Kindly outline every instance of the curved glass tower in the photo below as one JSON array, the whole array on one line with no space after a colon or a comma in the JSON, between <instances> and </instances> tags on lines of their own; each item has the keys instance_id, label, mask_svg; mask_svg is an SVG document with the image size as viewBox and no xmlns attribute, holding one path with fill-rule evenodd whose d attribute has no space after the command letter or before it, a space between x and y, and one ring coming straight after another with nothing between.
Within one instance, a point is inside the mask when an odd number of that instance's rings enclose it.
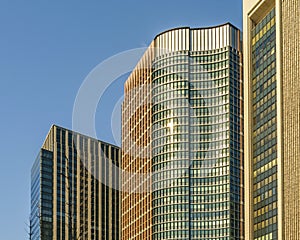
<instances>
[{"instance_id":1,"label":"curved glass tower","mask_svg":"<svg viewBox=\"0 0 300 240\"><path fill-rule=\"evenodd\" d=\"M152 53L153 57L150 62L151 70L147 77L151 79L151 85L148 90L151 97L149 125L147 129L150 134L150 154L145 161L151 163L151 188L150 203L142 208L151 209L151 234L148 239L243 239L243 210L242 189L243 161L241 152L242 130L242 100L241 49L240 31L230 24L225 24L217 27L195 29L187 28L181 28L169 30L158 35L151 44ZM123 110L137 100L127 97L125 89L125 100L123 106ZM123 137L123 146L127 146L127 141ZM131 212L133 216L138 217L138 212ZM134 237L127 235L127 239L139 239ZM128 136L124 128L123 136ZM137 164L132 160L129 164Z\"/></svg>"}]
</instances>

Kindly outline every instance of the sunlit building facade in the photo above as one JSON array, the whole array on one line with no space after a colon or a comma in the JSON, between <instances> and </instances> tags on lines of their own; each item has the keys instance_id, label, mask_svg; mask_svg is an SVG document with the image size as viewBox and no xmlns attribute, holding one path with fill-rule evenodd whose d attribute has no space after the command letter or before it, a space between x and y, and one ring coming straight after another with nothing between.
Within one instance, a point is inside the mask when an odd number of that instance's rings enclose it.
<instances>
[{"instance_id":1,"label":"sunlit building facade","mask_svg":"<svg viewBox=\"0 0 300 240\"><path fill-rule=\"evenodd\" d=\"M119 184L118 174L113 166L119 166L121 155L120 149L117 147L54 125L50 130L32 168L31 177L31 240L84 240L97 240L101 239L110 240L120 239L120 200L118 188Z\"/></svg>"},{"instance_id":2,"label":"sunlit building facade","mask_svg":"<svg viewBox=\"0 0 300 240\"><path fill-rule=\"evenodd\" d=\"M299 19L300 9L300 1L296 0L283 1L279 0L258 0L254 1L244 0L243 18L244 22L244 42L245 116L245 224L246 239L264 240L269 239L300 239L300 179L299 175L300 167L300 123L300 70L299 66L300 50L300 23Z\"/></svg>"},{"instance_id":3,"label":"sunlit building facade","mask_svg":"<svg viewBox=\"0 0 300 240\"><path fill-rule=\"evenodd\" d=\"M122 179L122 239L243 239L243 155L242 146L243 136L242 63L240 31L229 23L224 25L208 28L180 28L167 31L157 35L147 51L125 83L125 96L122 109L122 169L131 173ZM139 175L137 180L135 172Z\"/></svg>"}]
</instances>

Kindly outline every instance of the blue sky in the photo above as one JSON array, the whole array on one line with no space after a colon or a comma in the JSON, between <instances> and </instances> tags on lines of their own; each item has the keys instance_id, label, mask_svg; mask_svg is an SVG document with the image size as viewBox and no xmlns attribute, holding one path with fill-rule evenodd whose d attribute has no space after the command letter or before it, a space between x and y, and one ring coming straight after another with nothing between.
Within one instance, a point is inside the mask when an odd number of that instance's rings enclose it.
<instances>
[{"instance_id":1,"label":"blue sky","mask_svg":"<svg viewBox=\"0 0 300 240\"><path fill-rule=\"evenodd\" d=\"M0 145L1 154L0 183L0 240L13 240L28 239L25 229L29 218L30 208L30 168L52 123L72 128L72 113L74 101L79 88L88 73L98 64L109 57L126 50L147 46L158 33L170 28L185 26L197 27L217 25L222 23L230 22L241 29L242 23L242 0L202 0L170 1L166 0L138 1L112 1L90 0L86 1L72 0L27 0L2 0L0 4L0 115L1 122L0 127L1 132ZM96 116L96 126L98 137L105 141L115 143L110 129L111 113L116 102L121 96L123 92L122 86L126 76L123 76L114 83L99 104Z\"/></svg>"}]
</instances>

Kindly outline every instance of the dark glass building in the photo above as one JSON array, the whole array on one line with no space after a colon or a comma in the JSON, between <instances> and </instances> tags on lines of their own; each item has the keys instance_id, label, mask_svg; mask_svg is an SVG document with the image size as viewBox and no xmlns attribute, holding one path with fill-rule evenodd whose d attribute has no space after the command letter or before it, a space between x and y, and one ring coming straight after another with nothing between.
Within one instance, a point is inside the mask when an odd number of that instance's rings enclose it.
<instances>
[{"instance_id":1,"label":"dark glass building","mask_svg":"<svg viewBox=\"0 0 300 240\"><path fill-rule=\"evenodd\" d=\"M119 181L118 174L113 166L119 166L120 158L120 149L117 147L63 128L56 126L52 126L34 164L32 168L31 177L31 239L34 240L70 240L79 239L83 240L116 239L120 239L120 199L118 189Z\"/></svg>"}]
</instances>

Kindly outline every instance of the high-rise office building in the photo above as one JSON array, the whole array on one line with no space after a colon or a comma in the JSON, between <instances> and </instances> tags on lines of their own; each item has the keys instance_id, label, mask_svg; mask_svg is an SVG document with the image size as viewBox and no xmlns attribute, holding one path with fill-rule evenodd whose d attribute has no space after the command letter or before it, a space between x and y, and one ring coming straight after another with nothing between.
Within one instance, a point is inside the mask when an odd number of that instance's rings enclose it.
<instances>
[{"instance_id":1,"label":"high-rise office building","mask_svg":"<svg viewBox=\"0 0 300 240\"><path fill-rule=\"evenodd\" d=\"M122 180L122 239L207 239L243 239L243 156L242 147L243 137L242 128L243 124L242 111L242 61L240 31L229 23L209 28L179 28L166 31L156 36L142 58L125 83L125 94L122 110L122 168L126 173Z\"/></svg>"},{"instance_id":2,"label":"high-rise office building","mask_svg":"<svg viewBox=\"0 0 300 240\"><path fill-rule=\"evenodd\" d=\"M245 213L246 239L254 239L258 240L269 239L278 239L283 240L300 239L300 160L300 32L300 0L243 0L244 40L245 116Z\"/></svg>"},{"instance_id":3,"label":"high-rise office building","mask_svg":"<svg viewBox=\"0 0 300 240\"><path fill-rule=\"evenodd\" d=\"M120 200L119 193L116 189L119 183L118 173L114 170L113 165L119 166L121 155L120 148L80 134L57 126L52 126L32 168L31 177L31 240L78 240L97 240L101 239L110 240L120 239Z\"/></svg>"}]
</instances>

